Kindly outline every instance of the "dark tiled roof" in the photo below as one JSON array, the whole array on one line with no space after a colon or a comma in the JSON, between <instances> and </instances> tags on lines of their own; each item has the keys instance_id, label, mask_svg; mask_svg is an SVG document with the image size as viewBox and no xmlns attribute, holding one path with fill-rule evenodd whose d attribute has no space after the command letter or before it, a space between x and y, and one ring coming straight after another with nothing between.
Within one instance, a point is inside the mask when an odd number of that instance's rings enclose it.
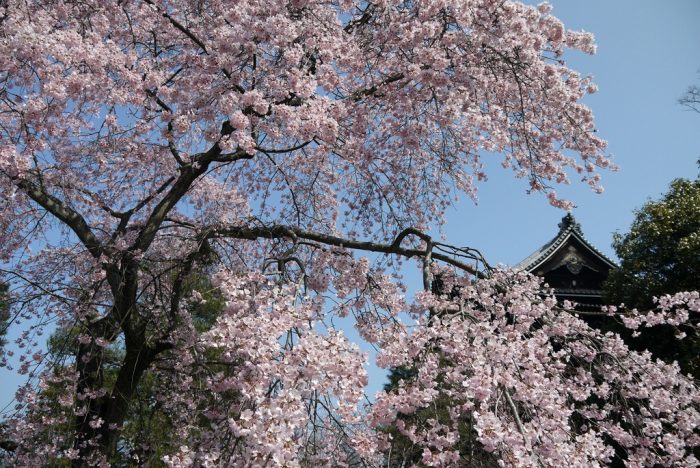
<instances>
[{"instance_id":1,"label":"dark tiled roof","mask_svg":"<svg viewBox=\"0 0 700 468\"><path fill-rule=\"evenodd\" d=\"M513 269L531 271L538 265L553 254L571 236L575 237L602 260L613 268L617 267L616 263L588 242L583 235L581 228L571 213L568 213L559 224L560 230L557 236L534 252L529 256L514 266Z\"/></svg>"}]
</instances>

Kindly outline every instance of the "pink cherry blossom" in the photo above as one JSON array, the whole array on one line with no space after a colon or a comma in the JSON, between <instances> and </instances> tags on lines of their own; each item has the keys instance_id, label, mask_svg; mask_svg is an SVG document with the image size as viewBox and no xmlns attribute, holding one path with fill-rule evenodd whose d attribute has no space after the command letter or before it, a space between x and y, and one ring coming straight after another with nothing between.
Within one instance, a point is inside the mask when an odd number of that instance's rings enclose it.
<instances>
[{"instance_id":1,"label":"pink cherry blossom","mask_svg":"<svg viewBox=\"0 0 700 468\"><path fill-rule=\"evenodd\" d=\"M592 329L572 309L543 294L536 278L490 268L477 252L433 241L425 232L441 227L446 209L461 195L476 197L477 184L487 179L484 159L496 159L556 207L570 207L551 187L568 183L572 174L600 193L601 170L614 169L583 97L596 90L594 82L565 65L566 49L596 52L591 34L568 30L545 3L535 7L514 0L320 1L60 0L8 0L0 8L0 250L19 338L0 365L19 368L30 380L17 391L15 411L6 420L10 462L20 467L61 464L106 466L121 455L133 462L182 466L382 466L395 443L384 430L390 424L421 449L421 464L457 467L466 421L473 443L503 465L593 466L606 464L621 451L630 465L695 466L699 421L697 385L677 368L628 349L619 337ZM145 441L128 439L129 411L145 380L157 381L151 403L167 414L173 430L160 460L142 460L134 448ZM662 323L680 326L699 310L697 292L660 298L657 311L620 313L631 328ZM375 347L379 366L415 368L415 375L372 400L364 398L368 356L349 337L356 333L366 345ZM63 356L46 353L41 343L53 326L68 334ZM447 400L449 409L417 426L409 417ZM403 277L413 272L412 258L425 291L408 294ZM353 321L354 331L342 330L341 321ZM445 290L431 290L437 274Z\"/></svg>"}]
</instances>

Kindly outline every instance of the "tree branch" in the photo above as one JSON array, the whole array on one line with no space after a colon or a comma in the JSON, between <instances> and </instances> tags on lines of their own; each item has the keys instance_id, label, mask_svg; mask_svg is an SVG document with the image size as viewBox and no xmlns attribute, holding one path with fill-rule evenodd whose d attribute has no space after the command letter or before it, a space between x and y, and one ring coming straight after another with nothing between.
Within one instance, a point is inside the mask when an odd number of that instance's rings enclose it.
<instances>
[{"instance_id":1,"label":"tree branch","mask_svg":"<svg viewBox=\"0 0 700 468\"><path fill-rule=\"evenodd\" d=\"M395 241L390 244L386 244L367 241L359 241L313 231L307 231L296 227L277 225L265 227L231 227L209 228L208 238L234 238L252 240L263 238L271 239L279 238L302 239L319 243L358 250L389 254L394 254L406 257L424 257L429 253L425 250L410 248L403 248ZM480 272L470 265L447 255L432 251L432 258L444 262L481 278L485 277L484 273ZM405 237L404 230L397 239ZM419 231L410 229L411 234Z\"/></svg>"},{"instance_id":2,"label":"tree branch","mask_svg":"<svg viewBox=\"0 0 700 468\"><path fill-rule=\"evenodd\" d=\"M694 85L689 87L684 94L679 100L679 103L695 111L700 113L700 87Z\"/></svg>"},{"instance_id":3,"label":"tree branch","mask_svg":"<svg viewBox=\"0 0 700 468\"><path fill-rule=\"evenodd\" d=\"M187 28L179 22L168 13L161 10L161 8L156 5L150 0L143 0L148 4L152 6L177 29L183 33L193 42L202 49L203 52L208 55L208 51L206 47L202 41L198 38Z\"/></svg>"},{"instance_id":4,"label":"tree branch","mask_svg":"<svg viewBox=\"0 0 700 468\"><path fill-rule=\"evenodd\" d=\"M356 101L360 101L362 98L373 95L378 91L380 87L387 85L400 80L406 76L402 73L395 73L382 80L378 85L374 85L369 88L361 89L354 91L350 96L352 100Z\"/></svg>"},{"instance_id":5,"label":"tree branch","mask_svg":"<svg viewBox=\"0 0 700 468\"><path fill-rule=\"evenodd\" d=\"M504 394L513 414L517 427L523 438L525 447L528 453L533 454L532 447L529 438L528 438L523 424L519 415L518 409L513 401L507 388L503 388Z\"/></svg>"},{"instance_id":6,"label":"tree branch","mask_svg":"<svg viewBox=\"0 0 700 468\"><path fill-rule=\"evenodd\" d=\"M210 163L215 161L220 162L231 162L242 159L250 159L254 157L240 149L233 153L223 155L220 147L217 142L207 152L196 155L194 159L195 163L181 167L181 174L174 183L167 195L156 205L139 235L130 250L138 250L145 252L152 242L161 224L170 211L182 198L189 190L191 186L197 178L206 172ZM230 134L233 130L227 121L222 126L222 135Z\"/></svg>"},{"instance_id":7,"label":"tree branch","mask_svg":"<svg viewBox=\"0 0 700 468\"><path fill-rule=\"evenodd\" d=\"M34 201L68 226L72 230L94 258L99 258L103 251L102 245L95 236L86 221L80 214L60 200L27 180L15 179L18 187L22 190Z\"/></svg>"}]
</instances>

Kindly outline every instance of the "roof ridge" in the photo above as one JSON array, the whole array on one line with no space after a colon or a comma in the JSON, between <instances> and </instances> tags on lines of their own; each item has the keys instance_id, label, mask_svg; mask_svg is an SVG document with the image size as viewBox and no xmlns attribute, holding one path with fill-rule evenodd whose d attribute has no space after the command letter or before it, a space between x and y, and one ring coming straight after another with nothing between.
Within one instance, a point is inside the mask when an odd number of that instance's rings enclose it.
<instances>
[{"instance_id":1,"label":"roof ridge","mask_svg":"<svg viewBox=\"0 0 700 468\"><path fill-rule=\"evenodd\" d=\"M514 266L513 269L531 271L533 267L541 263L550 256L565 241L573 234L574 234L585 247L589 248L592 252L614 268L618 267L617 263L611 259L594 246L584 235L581 226L569 211L562 219L558 225L560 229L555 237Z\"/></svg>"}]
</instances>

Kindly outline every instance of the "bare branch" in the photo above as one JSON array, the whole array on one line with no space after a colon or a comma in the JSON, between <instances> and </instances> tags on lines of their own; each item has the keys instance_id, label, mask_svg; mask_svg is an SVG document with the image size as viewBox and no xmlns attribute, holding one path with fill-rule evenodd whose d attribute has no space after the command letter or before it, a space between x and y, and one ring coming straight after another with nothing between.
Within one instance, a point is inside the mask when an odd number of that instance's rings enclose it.
<instances>
[{"instance_id":1,"label":"bare branch","mask_svg":"<svg viewBox=\"0 0 700 468\"><path fill-rule=\"evenodd\" d=\"M530 453L532 453L532 449L531 444L528 438L523 425L517 408L509 393L508 389L504 388L504 394L513 414L515 420L519 431L523 438L526 450Z\"/></svg>"},{"instance_id":2,"label":"bare branch","mask_svg":"<svg viewBox=\"0 0 700 468\"><path fill-rule=\"evenodd\" d=\"M301 239L317 242L321 244L343 247L350 249L400 255L406 257L419 257L423 258L429 253L425 250L410 248L403 248L395 241L390 244L386 244L367 241L359 241L313 231L307 231L296 227L277 225L265 227L247 227L237 226L231 227L209 228L210 233L207 237L216 238L234 238L251 240L280 238ZM478 271L472 266L450 256L436 252L432 252L432 258L446 263L481 278L485 277L484 273Z\"/></svg>"},{"instance_id":3,"label":"bare branch","mask_svg":"<svg viewBox=\"0 0 700 468\"><path fill-rule=\"evenodd\" d=\"M112 241L116 240L120 233L124 232L131 216L149 203L158 195L165 191L165 190L175 179L174 177L170 177L155 191L142 200L132 208L126 212L117 214L121 221L118 227L115 231L112 237Z\"/></svg>"},{"instance_id":4,"label":"bare branch","mask_svg":"<svg viewBox=\"0 0 700 468\"><path fill-rule=\"evenodd\" d=\"M684 94L679 100L679 103L683 105L696 112L700 112L700 87L696 85L693 85L688 87L688 88Z\"/></svg>"},{"instance_id":5,"label":"bare branch","mask_svg":"<svg viewBox=\"0 0 700 468\"><path fill-rule=\"evenodd\" d=\"M16 185L22 190L34 201L49 212L55 216L70 228L77 236L93 257L99 258L103 251L102 245L95 236L83 216L70 207L64 202L28 181L23 179L15 179Z\"/></svg>"},{"instance_id":6,"label":"bare branch","mask_svg":"<svg viewBox=\"0 0 700 468\"><path fill-rule=\"evenodd\" d=\"M272 149L261 148L259 147L255 149L265 153L275 154L280 153L286 153L294 151L301 149L305 147L313 141L313 139L288 148L280 149Z\"/></svg>"}]
</instances>

